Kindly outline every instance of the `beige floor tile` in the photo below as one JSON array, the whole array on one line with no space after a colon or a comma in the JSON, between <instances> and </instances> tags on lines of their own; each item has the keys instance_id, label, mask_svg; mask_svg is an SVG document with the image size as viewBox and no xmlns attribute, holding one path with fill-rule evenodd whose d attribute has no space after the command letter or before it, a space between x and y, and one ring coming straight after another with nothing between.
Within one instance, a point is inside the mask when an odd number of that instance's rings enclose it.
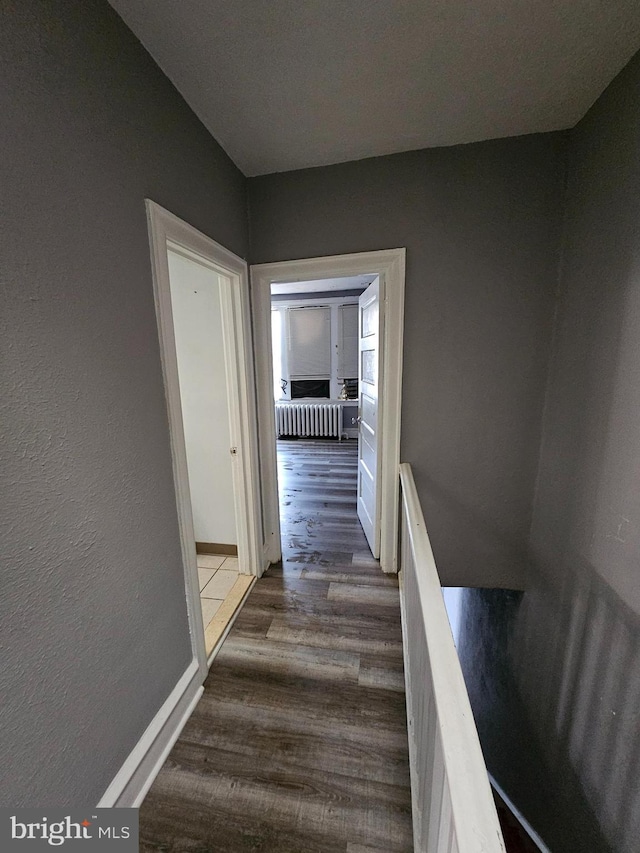
<instances>
[{"instance_id":1,"label":"beige floor tile","mask_svg":"<svg viewBox=\"0 0 640 853\"><path fill-rule=\"evenodd\" d=\"M225 560L221 567L225 570L238 572L239 567L238 564L238 558L234 556L227 556Z\"/></svg>"},{"instance_id":2,"label":"beige floor tile","mask_svg":"<svg viewBox=\"0 0 640 853\"><path fill-rule=\"evenodd\" d=\"M219 569L225 559L224 556L197 554L197 563L199 568Z\"/></svg>"},{"instance_id":3,"label":"beige floor tile","mask_svg":"<svg viewBox=\"0 0 640 853\"><path fill-rule=\"evenodd\" d=\"M231 571L227 571L222 568L217 571L213 577L207 584L201 592L201 597L205 598L224 599L231 589L238 578L237 572Z\"/></svg>"},{"instance_id":4,"label":"beige floor tile","mask_svg":"<svg viewBox=\"0 0 640 853\"><path fill-rule=\"evenodd\" d=\"M213 618L222 604L224 602L220 599L201 598L201 603L204 627L206 628L209 623Z\"/></svg>"},{"instance_id":5,"label":"beige floor tile","mask_svg":"<svg viewBox=\"0 0 640 853\"><path fill-rule=\"evenodd\" d=\"M199 589L201 592L204 587L211 579L215 575L216 571L215 569L202 568L198 568L199 584Z\"/></svg>"}]
</instances>

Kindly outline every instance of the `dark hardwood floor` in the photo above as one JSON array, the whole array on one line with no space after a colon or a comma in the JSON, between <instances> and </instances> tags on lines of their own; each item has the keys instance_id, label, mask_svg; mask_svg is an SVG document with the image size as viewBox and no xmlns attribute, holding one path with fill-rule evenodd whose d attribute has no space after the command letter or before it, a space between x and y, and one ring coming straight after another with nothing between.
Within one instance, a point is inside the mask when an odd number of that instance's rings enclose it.
<instances>
[{"instance_id":1,"label":"dark hardwood floor","mask_svg":"<svg viewBox=\"0 0 640 853\"><path fill-rule=\"evenodd\" d=\"M411 810L398 586L396 578L384 575L369 551L355 511L356 442L300 441L278 442L284 560L257 582L211 669L204 694L140 809L141 851L248 853L402 853L412 851Z\"/></svg>"}]
</instances>

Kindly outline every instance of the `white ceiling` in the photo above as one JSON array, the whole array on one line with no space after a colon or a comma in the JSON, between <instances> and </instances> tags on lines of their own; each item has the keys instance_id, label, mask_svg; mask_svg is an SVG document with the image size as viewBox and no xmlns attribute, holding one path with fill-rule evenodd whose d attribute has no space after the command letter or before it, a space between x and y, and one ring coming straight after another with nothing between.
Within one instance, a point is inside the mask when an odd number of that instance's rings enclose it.
<instances>
[{"instance_id":1,"label":"white ceiling","mask_svg":"<svg viewBox=\"0 0 640 853\"><path fill-rule=\"evenodd\" d=\"M310 293L315 293L362 289L367 287L376 276L374 274L329 279L275 283L271 285L271 295L296 294L301 292Z\"/></svg>"},{"instance_id":2,"label":"white ceiling","mask_svg":"<svg viewBox=\"0 0 640 853\"><path fill-rule=\"evenodd\" d=\"M636 0L109 0L241 170L250 176L410 150L572 127L640 46L640 2Z\"/></svg>"}]
</instances>

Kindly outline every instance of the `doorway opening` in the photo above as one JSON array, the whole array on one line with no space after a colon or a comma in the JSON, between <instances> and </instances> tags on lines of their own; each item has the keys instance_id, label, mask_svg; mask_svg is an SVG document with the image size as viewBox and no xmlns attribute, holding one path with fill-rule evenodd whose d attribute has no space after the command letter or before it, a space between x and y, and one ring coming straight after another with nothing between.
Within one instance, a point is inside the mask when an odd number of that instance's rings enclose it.
<instances>
[{"instance_id":1,"label":"doorway opening","mask_svg":"<svg viewBox=\"0 0 640 853\"><path fill-rule=\"evenodd\" d=\"M187 604L193 652L204 678L210 663L229 630L239 608L261 568L262 550L256 455L255 414L246 263L154 203L147 201L157 318L169 422Z\"/></svg>"},{"instance_id":2,"label":"doorway opening","mask_svg":"<svg viewBox=\"0 0 640 853\"><path fill-rule=\"evenodd\" d=\"M272 564L282 557L281 531L295 546L295 525L303 524L303 517L291 509L302 495L313 511L312 495L326 466L326 489L337 488L338 473L347 479L353 475L353 505L360 523L369 559L378 558L384 572L397 572L398 481L405 249L252 266L251 271L263 512L266 555ZM340 543L338 518L325 519L332 531L331 542ZM324 508L320 488L315 509L320 512ZM308 529L313 520L309 515L304 522ZM283 511L281 528L280 503Z\"/></svg>"}]
</instances>

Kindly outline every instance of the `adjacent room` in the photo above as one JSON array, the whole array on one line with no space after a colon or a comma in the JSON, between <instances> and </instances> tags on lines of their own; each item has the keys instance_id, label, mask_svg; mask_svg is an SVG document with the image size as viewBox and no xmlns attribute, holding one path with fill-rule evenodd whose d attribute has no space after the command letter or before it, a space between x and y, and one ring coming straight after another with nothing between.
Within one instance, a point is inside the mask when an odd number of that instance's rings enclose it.
<instances>
[{"instance_id":1,"label":"adjacent room","mask_svg":"<svg viewBox=\"0 0 640 853\"><path fill-rule=\"evenodd\" d=\"M186 453L189 492L200 595L206 654L210 655L220 640L251 585L251 575L239 573L237 528L236 524L230 429L229 395L223 341L220 275L206 263L174 247L167 250L174 338L184 449Z\"/></svg>"},{"instance_id":2,"label":"adjacent room","mask_svg":"<svg viewBox=\"0 0 640 853\"><path fill-rule=\"evenodd\" d=\"M291 283L272 283L271 288L271 321L281 534L285 564L293 559L303 564L307 559L321 559L319 545L332 527L334 550L344 550L353 546L352 533L348 535L349 543L345 542L344 523L348 522L351 530L356 517L357 444L358 440L358 298L375 276L358 277ZM332 497L332 514L327 511L327 497Z\"/></svg>"}]
</instances>

